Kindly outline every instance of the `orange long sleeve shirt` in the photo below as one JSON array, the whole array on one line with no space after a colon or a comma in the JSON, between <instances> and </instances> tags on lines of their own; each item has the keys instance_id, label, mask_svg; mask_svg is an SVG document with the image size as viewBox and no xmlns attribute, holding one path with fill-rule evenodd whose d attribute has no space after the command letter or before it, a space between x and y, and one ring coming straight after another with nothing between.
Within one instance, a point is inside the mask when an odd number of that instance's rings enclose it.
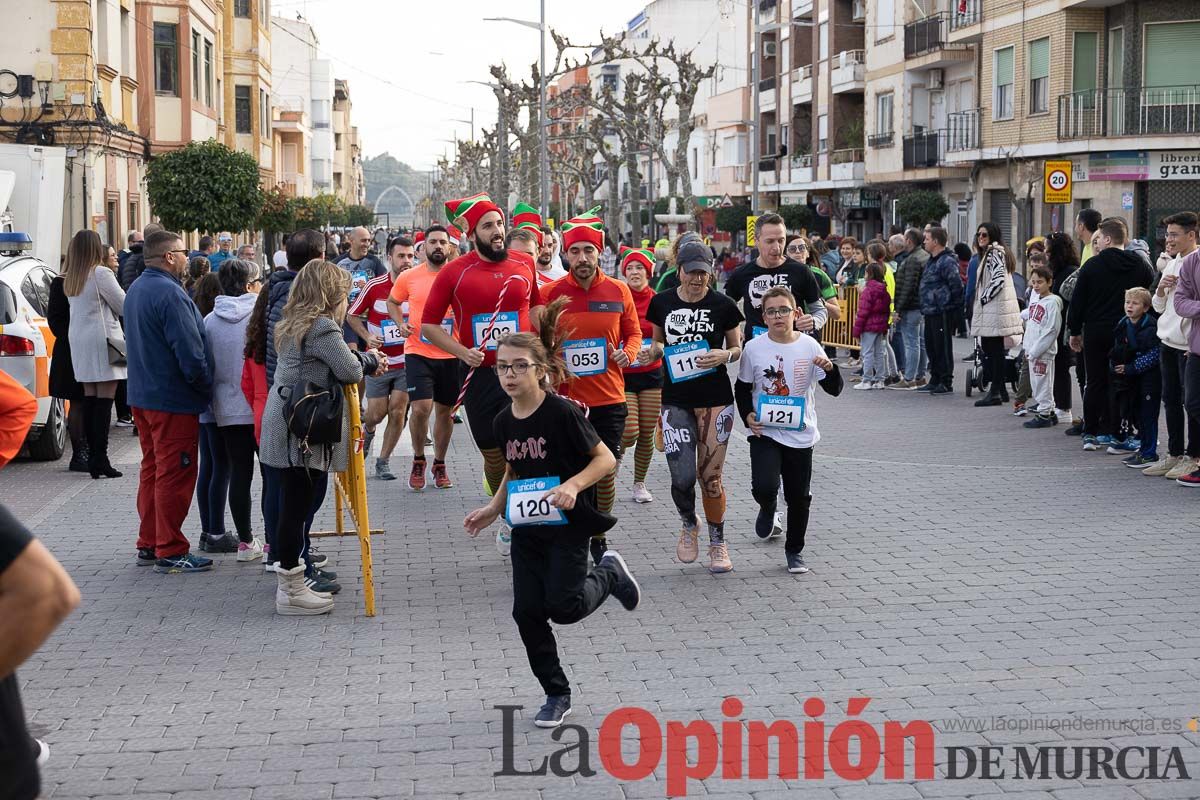
<instances>
[{"instance_id":1,"label":"orange long sleeve shirt","mask_svg":"<svg viewBox=\"0 0 1200 800\"><path fill-rule=\"evenodd\" d=\"M623 350L632 362L641 349L642 334L635 304L629 286L598 271L586 290L570 274L542 288L543 301L547 303L559 297L568 297L568 304L559 318L560 329L567 332L569 339L564 345L564 355L575 378L559 388L561 394L594 407L625 403L623 370L612 360L613 350ZM600 343L595 340L602 340L604 369L600 372Z\"/></svg>"}]
</instances>

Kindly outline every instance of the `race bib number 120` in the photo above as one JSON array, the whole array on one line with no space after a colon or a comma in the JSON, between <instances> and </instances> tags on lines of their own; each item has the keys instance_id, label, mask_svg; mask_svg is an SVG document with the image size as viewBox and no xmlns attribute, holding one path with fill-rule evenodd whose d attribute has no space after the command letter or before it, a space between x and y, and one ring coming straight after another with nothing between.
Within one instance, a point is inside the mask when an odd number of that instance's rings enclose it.
<instances>
[{"instance_id":1,"label":"race bib number 120","mask_svg":"<svg viewBox=\"0 0 1200 800\"><path fill-rule=\"evenodd\" d=\"M517 311L499 312L489 333L488 328L492 318L491 314L477 314L472 317L473 336L476 346L489 350L496 350L500 340L506 336L517 332L519 324Z\"/></svg>"},{"instance_id":2,"label":"race bib number 120","mask_svg":"<svg viewBox=\"0 0 1200 800\"><path fill-rule=\"evenodd\" d=\"M765 427L796 431L802 431L805 427L804 417L806 398L802 397L766 395L759 396L756 408L756 416L759 422Z\"/></svg>"},{"instance_id":3,"label":"race bib number 120","mask_svg":"<svg viewBox=\"0 0 1200 800\"><path fill-rule=\"evenodd\" d=\"M510 480L507 485L506 521L513 527L524 525L566 525L566 520L562 511L554 507L543 495L560 484L560 479L556 477Z\"/></svg>"}]
</instances>

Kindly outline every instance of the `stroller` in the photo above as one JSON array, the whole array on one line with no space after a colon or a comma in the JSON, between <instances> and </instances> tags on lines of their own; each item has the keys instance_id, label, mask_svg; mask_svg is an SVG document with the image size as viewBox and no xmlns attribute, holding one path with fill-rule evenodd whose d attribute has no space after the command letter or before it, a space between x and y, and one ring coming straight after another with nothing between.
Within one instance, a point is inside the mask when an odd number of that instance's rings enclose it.
<instances>
[{"instance_id":1,"label":"stroller","mask_svg":"<svg viewBox=\"0 0 1200 800\"><path fill-rule=\"evenodd\" d=\"M967 369L965 388L965 395L969 398L976 389L982 394L987 394L990 383L990 376L985 367L986 358L983 352L980 340L977 336L974 340L973 360ZM1006 382L1011 386L1013 394L1017 393L1019 381L1020 367L1020 357L1011 355L1006 349L1004 374Z\"/></svg>"}]
</instances>

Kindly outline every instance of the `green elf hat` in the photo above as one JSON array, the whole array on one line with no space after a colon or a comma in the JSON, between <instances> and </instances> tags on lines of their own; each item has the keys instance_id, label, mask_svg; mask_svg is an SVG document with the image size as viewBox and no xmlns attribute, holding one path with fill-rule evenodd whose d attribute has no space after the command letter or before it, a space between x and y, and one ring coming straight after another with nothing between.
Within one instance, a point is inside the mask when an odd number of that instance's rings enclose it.
<instances>
[{"instance_id":1,"label":"green elf hat","mask_svg":"<svg viewBox=\"0 0 1200 800\"><path fill-rule=\"evenodd\" d=\"M471 234L483 215L490 211L497 211L503 219L504 213L490 198L484 191L466 198L448 201L444 204L448 220L452 223L462 220L466 233Z\"/></svg>"},{"instance_id":2,"label":"green elf hat","mask_svg":"<svg viewBox=\"0 0 1200 800\"><path fill-rule=\"evenodd\" d=\"M579 216L563 222L561 227L563 238L563 251L568 250L574 243L590 242L599 250L604 249L603 221L597 216L601 206L597 206Z\"/></svg>"},{"instance_id":3,"label":"green elf hat","mask_svg":"<svg viewBox=\"0 0 1200 800\"><path fill-rule=\"evenodd\" d=\"M628 266L632 263L641 264L646 270L648 274L653 274L656 259L653 251L641 248L631 248L627 246L621 246L618 254L621 272L622 275L626 275Z\"/></svg>"},{"instance_id":4,"label":"green elf hat","mask_svg":"<svg viewBox=\"0 0 1200 800\"><path fill-rule=\"evenodd\" d=\"M543 233L541 229L543 221L539 211L527 203L518 203L513 210L512 223L515 228L527 228L535 234L540 248L543 243Z\"/></svg>"}]
</instances>

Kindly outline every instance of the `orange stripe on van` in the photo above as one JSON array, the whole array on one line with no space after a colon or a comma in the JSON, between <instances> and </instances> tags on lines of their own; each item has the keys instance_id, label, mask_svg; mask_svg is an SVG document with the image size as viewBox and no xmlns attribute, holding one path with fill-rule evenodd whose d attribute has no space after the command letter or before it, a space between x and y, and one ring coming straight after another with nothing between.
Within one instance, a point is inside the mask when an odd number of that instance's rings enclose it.
<instances>
[{"instance_id":1,"label":"orange stripe on van","mask_svg":"<svg viewBox=\"0 0 1200 800\"><path fill-rule=\"evenodd\" d=\"M35 385L35 394L37 398L47 397L50 395L49 386L49 369L50 361L49 357L39 356L35 358L35 372L36 376Z\"/></svg>"}]
</instances>

